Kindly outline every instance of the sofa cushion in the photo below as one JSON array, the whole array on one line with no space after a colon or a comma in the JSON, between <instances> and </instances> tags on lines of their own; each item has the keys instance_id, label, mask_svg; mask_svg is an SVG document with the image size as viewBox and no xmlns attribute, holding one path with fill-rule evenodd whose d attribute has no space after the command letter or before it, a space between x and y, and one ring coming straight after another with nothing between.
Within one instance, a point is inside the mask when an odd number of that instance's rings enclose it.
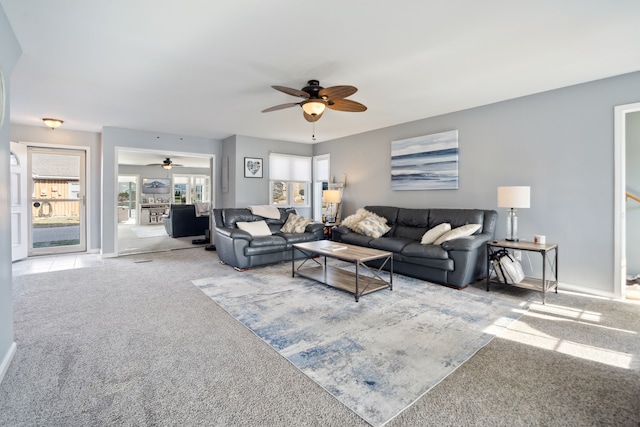
<instances>
[{"instance_id":1,"label":"sofa cushion","mask_svg":"<svg viewBox=\"0 0 640 427\"><path fill-rule=\"evenodd\" d=\"M267 225L266 222L261 220L262 221L243 222L241 221L236 223L237 228L246 231L250 234L255 237L260 236L269 236L272 234L271 231Z\"/></svg>"},{"instance_id":2,"label":"sofa cushion","mask_svg":"<svg viewBox=\"0 0 640 427\"><path fill-rule=\"evenodd\" d=\"M373 238L353 232L354 233L349 233L342 235L341 240L342 242L356 245L361 246L368 247Z\"/></svg>"},{"instance_id":3,"label":"sofa cushion","mask_svg":"<svg viewBox=\"0 0 640 427\"><path fill-rule=\"evenodd\" d=\"M429 229L429 209L420 209L398 208L397 222L393 230L390 234L396 237L402 237L420 241L424 233Z\"/></svg>"},{"instance_id":4,"label":"sofa cushion","mask_svg":"<svg viewBox=\"0 0 640 427\"><path fill-rule=\"evenodd\" d=\"M280 246L284 248L286 244L286 240L281 236L273 235L267 236L259 236L254 238L250 241L249 246L254 247Z\"/></svg>"},{"instance_id":5,"label":"sofa cushion","mask_svg":"<svg viewBox=\"0 0 640 427\"><path fill-rule=\"evenodd\" d=\"M221 210L224 227L233 228L237 228L236 225L237 222L251 222L255 221L264 220L264 218L259 216L253 215L248 209L240 208L231 208L227 209L223 209Z\"/></svg>"},{"instance_id":6,"label":"sofa cushion","mask_svg":"<svg viewBox=\"0 0 640 427\"><path fill-rule=\"evenodd\" d=\"M436 225L446 222L450 223L453 229L468 224L484 224L484 211L475 209L430 209L429 214L429 229Z\"/></svg>"},{"instance_id":7,"label":"sofa cushion","mask_svg":"<svg viewBox=\"0 0 640 427\"><path fill-rule=\"evenodd\" d=\"M288 247L293 244L298 243L302 243L317 240L316 235L309 232L303 233L279 233L276 235L284 238L286 242Z\"/></svg>"},{"instance_id":8,"label":"sofa cushion","mask_svg":"<svg viewBox=\"0 0 640 427\"><path fill-rule=\"evenodd\" d=\"M391 229L386 223L386 219L379 217L376 215L370 215L355 225L355 231L366 236L376 238L380 237L385 234Z\"/></svg>"},{"instance_id":9,"label":"sofa cushion","mask_svg":"<svg viewBox=\"0 0 640 427\"><path fill-rule=\"evenodd\" d=\"M284 233L304 233L306 226L314 220L292 213L290 213L286 222L281 228L280 231Z\"/></svg>"},{"instance_id":10,"label":"sofa cushion","mask_svg":"<svg viewBox=\"0 0 640 427\"><path fill-rule=\"evenodd\" d=\"M404 238L390 237L381 237L373 240L369 243L369 247L382 250L389 251L397 253L401 253L403 248L409 244L413 242L413 240Z\"/></svg>"},{"instance_id":11,"label":"sofa cushion","mask_svg":"<svg viewBox=\"0 0 640 427\"><path fill-rule=\"evenodd\" d=\"M387 220L387 226L394 227L397 222L399 208L395 207L383 206L365 206L366 210L384 218Z\"/></svg>"},{"instance_id":12,"label":"sofa cushion","mask_svg":"<svg viewBox=\"0 0 640 427\"><path fill-rule=\"evenodd\" d=\"M434 268L442 270L450 271L454 271L454 264L453 259L440 259L424 257L407 257L409 256L403 258L403 262L412 264L416 264L420 266Z\"/></svg>"},{"instance_id":13,"label":"sofa cushion","mask_svg":"<svg viewBox=\"0 0 640 427\"><path fill-rule=\"evenodd\" d=\"M282 226L286 221L288 218L290 213L296 214L297 212L295 209L291 208L278 208L278 209L280 213L280 218L276 219L270 218L266 218L265 221L266 221L268 225L278 225Z\"/></svg>"},{"instance_id":14,"label":"sofa cushion","mask_svg":"<svg viewBox=\"0 0 640 427\"><path fill-rule=\"evenodd\" d=\"M428 245L433 244L433 242L445 233L451 230L451 224L447 223L442 223L428 230L422 237L420 243L424 245L426 244Z\"/></svg>"},{"instance_id":15,"label":"sofa cushion","mask_svg":"<svg viewBox=\"0 0 640 427\"><path fill-rule=\"evenodd\" d=\"M400 253L406 257L434 258L435 259L448 259L449 257L448 252L441 247L443 246L430 244L426 245L416 242L412 242L404 246Z\"/></svg>"},{"instance_id":16,"label":"sofa cushion","mask_svg":"<svg viewBox=\"0 0 640 427\"><path fill-rule=\"evenodd\" d=\"M350 229L355 231L355 226L370 213L363 208L359 208L354 214L348 216L341 221L341 225L342 225Z\"/></svg>"},{"instance_id":17,"label":"sofa cushion","mask_svg":"<svg viewBox=\"0 0 640 427\"><path fill-rule=\"evenodd\" d=\"M453 229L445 233L435 240L433 244L435 245L439 245L444 242L458 238L472 235L483 226L480 224L468 224Z\"/></svg>"}]
</instances>

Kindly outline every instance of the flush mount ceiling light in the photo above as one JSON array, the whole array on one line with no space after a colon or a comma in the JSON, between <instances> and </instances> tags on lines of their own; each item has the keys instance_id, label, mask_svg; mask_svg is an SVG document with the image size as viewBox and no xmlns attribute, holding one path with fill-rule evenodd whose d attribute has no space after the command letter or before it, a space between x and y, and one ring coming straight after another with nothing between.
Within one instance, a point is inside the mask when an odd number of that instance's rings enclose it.
<instances>
[{"instance_id":1,"label":"flush mount ceiling light","mask_svg":"<svg viewBox=\"0 0 640 427\"><path fill-rule=\"evenodd\" d=\"M44 123L53 130L56 128L60 127L63 123L63 121L58 119L50 118L43 118Z\"/></svg>"}]
</instances>

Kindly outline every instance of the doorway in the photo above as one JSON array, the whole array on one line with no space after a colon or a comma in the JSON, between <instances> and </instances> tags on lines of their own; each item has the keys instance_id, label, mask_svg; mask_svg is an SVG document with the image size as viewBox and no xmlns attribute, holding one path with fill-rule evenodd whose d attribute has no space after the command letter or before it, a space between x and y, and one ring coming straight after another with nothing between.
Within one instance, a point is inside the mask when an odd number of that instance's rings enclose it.
<instances>
[{"instance_id":1,"label":"doorway","mask_svg":"<svg viewBox=\"0 0 640 427\"><path fill-rule=\"evenodd\" d=\"M139 175L118 175L118 199L117 203L118 209L118 223L138 224L138 216L137 191L139 179Z\"/></svg>"},{"instance_id":2,"label":"doorway","mask_svg":"<svg viewBox=\"0 0 640 427\"><path fill-rule=\"evenodd\" d=\"M615 189L614 200L614 298L626 298L628 267L628 260L627 256L629 245L638 245L637 240L627 239L628 206L634 200L627 198L627 144L630 140L627 134L627 119L632 114L638 114L640 110L640 103L635 103L615 107L614 114L614 157L615 161L614 170L614 185Z\"/></svg>"},{"instance_id":3,"label":"doorway","mask_svg":"<svg viewBox=\"0 0 640 427\"><path fill-rule=\"evenodd\" d=\"M27 179L28 183L27 204L29 211L29 256L46 255L86 251L86 218L85 151L81 150L49 148L27 147Z\"/></svg>"}]
</instances>

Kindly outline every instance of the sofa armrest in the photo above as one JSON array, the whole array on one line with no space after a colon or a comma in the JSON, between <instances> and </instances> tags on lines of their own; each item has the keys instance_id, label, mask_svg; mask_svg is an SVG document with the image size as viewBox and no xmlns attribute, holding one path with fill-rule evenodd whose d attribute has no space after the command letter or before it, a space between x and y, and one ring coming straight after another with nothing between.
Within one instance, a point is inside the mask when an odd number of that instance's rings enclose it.
<instances>
[{"instance_id":1,"label":"sofa armrest","mask_svg":"<svg viewBox=\"0 0 640 427\"><path fill-rule=\"evenodd\" d=\"M340 226L334 227L332 230L332 240L335 241L340 242L342 241L342 237L344 234L353 233L353 231L347 227L342 225Z\"/></svg>"},{"instance_id":2,"label":"sofa armrest","mask_svg":"<svg viewBox=\"0 0 640 427\"><path fill-rule=\"evenodd\" d=\"M318 240L322 240L324 237L324 224L320 223L311 223L306 226L305 231L306 232L314 234Z\"/></svg>"},{"instance_id":3,"label":"sofa armrest","mask_svg":"<svg viewBox=\"0 0 640 427\"><path fill-rule=\"evenodd\" d=\"M479 248L492 239L491 235L484 233L475 235L462 237L447 241L442 243L442 247L447 251L452 251L456 250L461 251L469 251L474 250Z\"/></svg>"},{"instance_id":4,"label":"sofa armrest","mask_svg":"<svg viewBox=\"0 0 640 427\"><path fill-rule=\"evenodd\" d=\"M221 235L228 237L232 239L241 239L250 241L253 240L253 236L249 233L247 231L235 228L217 227L215 232Z\"/></svg>"}]
</instances>

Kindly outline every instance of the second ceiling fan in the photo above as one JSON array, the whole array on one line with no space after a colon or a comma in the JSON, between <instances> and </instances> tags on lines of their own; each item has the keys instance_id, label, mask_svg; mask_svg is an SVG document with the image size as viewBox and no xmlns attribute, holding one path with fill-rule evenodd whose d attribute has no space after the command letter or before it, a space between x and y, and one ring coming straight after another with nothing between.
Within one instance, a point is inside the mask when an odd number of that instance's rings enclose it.
<instances>
[{"instance_id":1,"label":"second ceiling fan","mask_svg":"<svg viewBox=\"0 0 640 427\"><path fill-rule=\"evenodd\" d=\"M300 102L283 104L271 107L261 111L264 113L297 106L302 106L304 117L308 122L315 122L321 118L325 108L339 111L352 112L363 112L368 108L359 102L344 99L358 91L354 86L343 85L324 88L320 85L318 80L308 80L308 85L300 90L281 86L272 86L275 90L304 99Z\"/></svg>"},{"instance_id":2,"label":"second ceiling fan","mask_svg":"<svg viewBox=\"0 0 640 427\"><path fill-rule=\"evenodd\" d=\"M159 166L167 170L171 169L173 167L179 167L184 166L180 164L176 164L168 157L161 163L157 163L147 164L147 166Z\"/></svg>"}]
</instances>

